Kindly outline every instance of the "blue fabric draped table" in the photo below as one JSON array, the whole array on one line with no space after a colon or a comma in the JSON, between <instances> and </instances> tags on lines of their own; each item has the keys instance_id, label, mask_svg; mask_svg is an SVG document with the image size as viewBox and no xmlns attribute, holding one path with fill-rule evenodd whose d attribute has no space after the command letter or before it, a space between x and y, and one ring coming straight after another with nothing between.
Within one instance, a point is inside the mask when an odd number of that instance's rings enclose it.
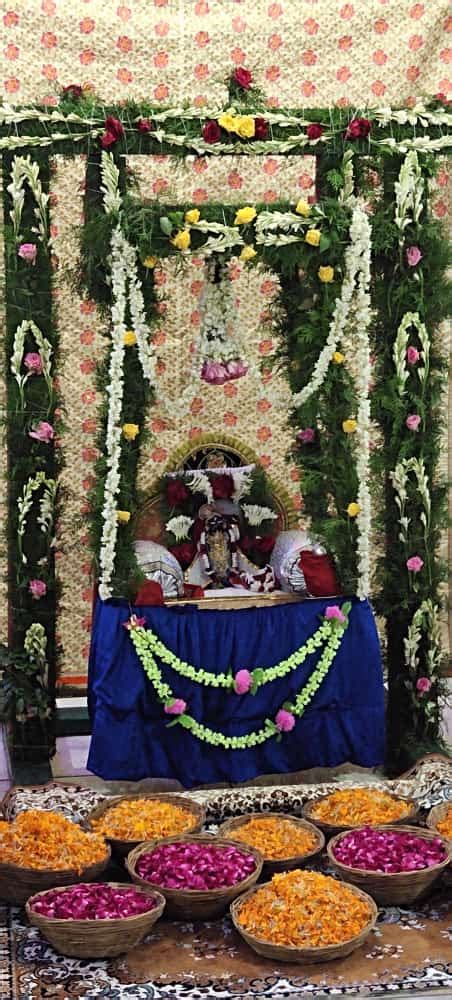
<instances>
[{"instance_id":1,"label":"blue fabric draped table","mask_svg":"<svg viewBox=\"0 0 452 1000\"><path fill-rule=\"evenodd\" d=\"M329 672L293 730L248 750L227 750L204 743L180 725L167 727L173 717L165 715L141 664L124 623L131 617L127 601L96 602L89 669L89 708L93 730L87 767L105 780L139 780L149 776L177 779L187 789L201 783L242 782L263 774L294 772L318 766L337 766L346 761L371 768L384 762L384 691L379 641L370 603L353 599L348 626ZM168 649L193 666L216 673L272 666L299 649L318 628L326 607L338 601L318 600L228 611L199 609L192 605L133 608ZM176 697L186 700L189 713L197 720L226 735L242 735L260 728L266 717L273 719L285 701L294 698L306 683L322 653L318 650L287 676L263 685L255 695L242 695L202 685L184 678L159 660L163 676Z\"/></svg>"}]
</instances>

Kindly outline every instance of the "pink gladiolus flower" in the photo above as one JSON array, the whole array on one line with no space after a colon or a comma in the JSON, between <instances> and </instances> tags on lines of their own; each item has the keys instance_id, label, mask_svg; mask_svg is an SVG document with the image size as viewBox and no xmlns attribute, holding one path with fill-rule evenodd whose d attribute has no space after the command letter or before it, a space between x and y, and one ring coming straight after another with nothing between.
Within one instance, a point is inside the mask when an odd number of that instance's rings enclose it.
<instances>
[{"instance_id":1,"label":"pink gladiolus flower","mask_svg":"<svg viewBox=\"0 0 452 1000\"><path fill-rule=\"evenodd\" d=\"M406 249L406 256L408 265L412 267L416 266L419 263L423 256L418 246L411 246Z\"/></svg>"},{"instance_id":2,"label":"pink gladiolus flower","mask_svg":"<svg viewBox=\"0 0 452 1000\"><path fill-rule=\"evenodd\" d=\"M406 562L407 569L411 572L416 573L420 572L424 564L423 560L418 556L411 556Z\"/></svg>"},{"instance_id":3,"label":"pink gladiolus flower","mask_svg":"<svg viewBox=\"0 0 452 1000\"><path fill-rule=\"evenodd\" d=\"M409 346L407 349L406 356L408 364L416 364L420 357L419 351L413 346Z\"/></svg>"},{"instance_id":4,"label":"pink gladiolus flower","mask_svg":"<svg viewBox=\"0 0 452 1000\"><path fill-rule=\"evenodd\" d=\"M297 433L297 438L301 443L305 444L309 444L314 442L315 438L315 430L309 426L307 429L301 430Z\"/></svg>"},{"instance_id":5,"label":"pink gladiolus flower","mask_svg":"<svg viewBox=\"0 0 452 1000\"><path fill-rule=\"evenodd\" d=\"M280 709L276 715L275 719L275 723L277 727L280 732L289 732L294 728L296 720L293 714L289 712L284 709Z\"/></svg>"},{"instance_id":6,"label":"pink gladiolus flower","mask_svg":"<svg viewBox=\"0 0 452 1000\"><path fill-rule=\"evenodd\" d=\"M53 440L54 436L54 429L51 424L45 421L40 421L29 434L30 437L42 442L48 443Z\"/></svg>"},{"instance_id":7,"label":"pink gladiolus flower","mask_svg":"<svg viewBox=\"0 0 452 1000\"><path fill-rule=\"evenodd\" d=\"M34 600L38 600L46 595L47 589L45 582L38 579L32 579L29 584L29 590Z\"/></svg>"},{"instance_id":8,"label":"pink gladiolus flower","mask_svg":"<svg viewBox=\"0 0 452 1000\"><path fill-rule=\"evenodd\" d=\"M421 694L427 693L431 689L432 683L429 678L425 677L420 677L416 683L416 687L417 691Z\"/></svg>"},{"instance_id":9,"label":"pink gladiolus flower","mask_svg":"<svg viewBox=\"0 0 452 1000\"><path fill-rule=\"evenodd\" d=\"M36 352L30 352L24 355L24 364L30 373L38 375L42 374L43 370L43 362L40 353Z\"/></svg>"},{"instance_id":10,"label":"pink gladiolus flower","mask_svg":"<svg viewBox=\"0 0 452 1000\"><path fill-rule=\"evenodd\" d=\"M25 261L31 265L35 265L37 254L37 246L32 243L25 243L20 245L18 251L18 256Z\"/></svg>"},{"instance_id":11,"label":"pink gladiolus flower","mask_svg":"<svg viewBox=\"0 0 452 1000\"><path fill-rule=\"evenodd\" d=\"M407 417L406 421L406 425L409 430L416 432L418 432L421 421L421 417L417 414L412 414Z\"/></svg>"},{"instance_id":12,"label":"pink gladiolus flower","mask_svg":"<svg viewBox=\"0 0 452 1000\"><path fill-rule=\"evenodd\" d=\"M166 714L177 715L183 714L185 711L187 706L185 701L182 699L174 699L172 703L164 707L164 711Z\"/></svg>"},{"instance_id":13,"label":"pink gladiolus flower","mask_svg":"<svg viewBox=\"0 0 452 1000\"><path fill-rule=\"evenodd\" d=\"M235 676L234 683L234 688L236 693L240 695L247 693L250 689L252 685L252 675L247 669L243 669L239 670Z\"/></svg>"},{"instance_id":14,"label":"pink gladiolus flower","mask_svg":"<svg viewBox=\"0 0 452 1000\"><path fill-rule=\"evenodd\" d=\"M330 606L326 609L325 614L325 618L329 620L334 619L338 620L339 622L343 623L347 620L344 615L339 606L335 605L336 606Z\"/></svg>"},{"instance_id":15,"label":"pink gladiolus flower","mask_svg":"<svg viewBox=\"0 0 452 1000\"><path fill-rule=\"evenodd\" d=\"M221 385L230 379L226 366L220 362L210 361L205 361L202 367L201 374L201 378L209 384Z\"/></svg>"},{"instance_id":16,"label":"pink gladiolus flower","mask_svg":"<svg viewBox=\"0 0 452 1000\"><path fill-rule=\"evenodd\" d=\"M230 379L236 379L246 375L249 366L239 359L228 362L226 366L226 370Z\"/></svg>"}]
</instances>

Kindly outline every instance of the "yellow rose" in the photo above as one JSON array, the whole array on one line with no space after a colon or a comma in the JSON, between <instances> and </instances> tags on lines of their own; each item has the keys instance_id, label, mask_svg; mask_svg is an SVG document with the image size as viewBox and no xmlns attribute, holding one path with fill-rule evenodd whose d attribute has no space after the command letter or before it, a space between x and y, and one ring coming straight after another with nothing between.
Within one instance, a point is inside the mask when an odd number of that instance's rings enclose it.
<instances>
[{"instance_id":1,"label":"yellow rose","mask_svg":"<svg viewBox=\"0 0 452 1000\"><path fill-rule=\"evenodd\" d=\"M237 118L229 113L223 113L218 120L218 124L228 132L235 132L236 128Z\"/></svg>"},{"instance_id":2,"label":"yellow rose","mask_svg":"<svg viewBox=\"0 0 452 1000\"><path fill-rule=\"evenodd\" d=\"M295 208L295 212L305 217L309 216L311 212L311 207L305 199L300 199L297 204Z\"/></svg>"},{"instance_id":3,"label":"yellow rose","mask_svg":"<svg viewBox=\"0 0 452 1000\"><path fill-rule=\"evenodd\" d=\"M117 510L116 513L117 521L120 523L127 523L130 521L131 515L130 511L121 510Z\"/></svg>"},{"instance_id":4,"label":"yellow rose","mask_svg":"<svg viewBox=\"0 0 452 1000\"><path fill-rule=\"evenodd\" d=\"M321 266L318 270L318 276L321 282L325 283L329 283L333 281L334 277L334 268L330 266Z\"/></svg>"},{"instance_id":5,"label":"yellow rose","mask_svg":"<svg viewBox=\"0 0 452 1000\"><path fill-rule=\"evenodd\" d=\"M143 266L146 268L151 269L155 267L157 263L157 257L151 255L147 257L146 257L143 262Z\"/></svg>"},{"instance_id":6,"label":"yellow rose","mask_svg":"<svg viewBox=\"0 0 452 1000\"><path fill-rule=\"evenodd\" d=\"M238 225L247 224L253 221L257 214L255 208L249 206L245 206L237 211L235 218L235 224Z\"/></svg>"},{"instance_id":7,"label":"yellow rose","mask_svg":"<svg viewBox=\"0 0 452 1000\"><path fill-rule=\"evenodd\" d=\"M195 224L199 221L200 217L200 211L197 209L191 209L185 213L185 222L188 224Z\"/></svg>"},{"instance_id":8,"label":"yellow rose","mask_svg":"<svg viewBox=\"0 0 452 1000\"><path fill-rule=\"evenodd\" d=\"M235 130L241 138L250 138L254 137L255 133L255 126L254 117L247 115L249 116L238 116L236 119L236 125Z\"/></svg>"},{"instance_id":9,"label":"yellow rose","mask_svg":"<svg viewBox=\"0 0 452 1000\"><path fill-rule=\"evenodd\" d=\"M252 245L245 245L242 250L239 257L240 260L246 262L250 260L255 257L257 252Z\"/></svg>"},{"instance_id":10,"label":"yellow rose","mask_svg":"<svg viewBox=\"0 0 452 1000\"><path fill-rule=\"evenodd\" d=\"M347 434L351 434L356 432L358 425L356 419L351 418L343 421L342 426L343 431Z\"/></svg>"},{"instance_id":11,"label":"yellow rose","mask_svg":"<svg viewBox=\"0 0 452 1000\"><path fill-rule=\"evenodd\" d=\"M360 512L361 510L361 506L357 503L356 502L352 502L348 505L347 509L347 513L349 517L353 518L357 516Z\"/></svg>"},{"instance_id":12,"label":"yellow rose","mask_svg":"<svg viewBox=\"0 0 452 1000\"><path fill-rule=\"evenodd\" d=\"M335 351L333 355L333 362L337 364L341 364L345 361L345 357L341 352L337 351Z\"/></svg>"},{"instance_id":13,"label":"yellow rose","mask_svg":"<svg viewBox=\"0 0 452 1000\"><path fill-rule=\"evenodd\" d=\"M321 231L314 229L309 229L306 233L305 237L305 241L310 245L314 247L320 246L319 245L321 237Z\"/></svg>"},{"instance_id":14,"label":"yellow rose","mask_svg":"<svg viewBox=\"0 0 452 1000\"><path fill-rule=\"evenodd\" d=\"M125 423L122 428L122 432L125 438L129 441L133 441L137 436L139 432L139 425L132 423Z\"/></svg>"},{"instance_id":15,"label":"yellow rose","mask_svg":"<svg viewBox=\"0 0 452 1000\"><path fill-rule=\"evenodd\" d=\"M130 347L136 345L137 341L136 335L133 331L129 330L124 333L123 341L125 346Z\"/></svg>"},{"instance_id":16,"label":"yellow rose","mask_svg":"<svg viewBox=\"0 0 452 1000\"><path fill-rule=\"evenodd\" d=\"M174 246L178 249L182 251L186 250L190 247L191 239L190 232L185 229L179 231L176 235L171 241Z\"/></svg>"}]
</instances>

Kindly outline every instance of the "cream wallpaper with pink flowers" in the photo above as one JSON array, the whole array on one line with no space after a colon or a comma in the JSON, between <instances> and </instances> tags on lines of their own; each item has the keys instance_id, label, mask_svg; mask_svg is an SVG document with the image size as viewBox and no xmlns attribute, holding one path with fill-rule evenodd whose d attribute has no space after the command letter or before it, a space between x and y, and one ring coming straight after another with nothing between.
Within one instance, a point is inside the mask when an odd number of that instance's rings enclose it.
<instances>
[{"instance_id":1,"label":"cream wallpaper with pink flowers","mask_svg":"<svg viewBox=\"0 0 452 1000\"><path fill-rule=\"evenodd\" d=\"M161 103L188 101L200 107L222 105L227 99L226 79L234 66L247 65L271 106L358 105L412 102L418 94L451 93L452 15L444 0L415 3L410 0L240 0L124 0L108 4L101 0L0 0L1 67L0 92L5 102L20 104L33 100L56 105L59 87L74 83L90 83L105 101L145 97ZM77 266L74 227L81 221L84 160L56 157L52 182L52 230L55 241L55 312L62 344L61 385L68 416L63 446L67 466L63 475L67 498L61 526L61 548L57 558L62 594L57 631L64 648L60 674L63 685L84 686L91 625L92 583L86 533L87 495L93 482L96 422L95 365L105 343L93 303L76 299L65 280L66 268ZM167 466L179 445L209 431L245 441L274 479L286 488L296 509L302 507L297 470L283 461L289 442L284 407L274 408L260 385L244 380L221 387L207 387L194 395L184 420L177 424L158 408L148 415L152 438L143 455L139 484L147 490ZM141 190L165 198L189 197L198 207L208 200L262 200L270 203L278 198L313 195L315 166L312 158L271 156L220 161L189 156L183 166L163 157L135 158L130 163L140 176ZM162 320L158 335L161 377L169 395L181 386L199 321L199 297L204 279L195 260L181 276L169 264L155 275L162 294ZM239 265L230 268L239 320L246 333L249 352L258 361L271 353L275 346L264 319L275 287L272 274L245 276ZM439 171L433 198L433 212L442 219L452 210L445 166ZM0 640L6 633L6 612L0 615Z\"/></svg>"}]
</instances>

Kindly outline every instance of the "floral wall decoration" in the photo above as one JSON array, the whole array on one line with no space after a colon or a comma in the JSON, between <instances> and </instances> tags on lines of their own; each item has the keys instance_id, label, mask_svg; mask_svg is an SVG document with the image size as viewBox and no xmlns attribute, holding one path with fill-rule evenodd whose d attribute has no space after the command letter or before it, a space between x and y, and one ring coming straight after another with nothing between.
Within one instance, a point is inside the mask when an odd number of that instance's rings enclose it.
<instances>
[{"instance_id":1,"label":"floral wall decoration","mask_svg":"<svg viewBox=\"0 0 452 1000\"><path fill-rule=\"evenodd\" d=\"M229 326L222 304L227 296L226 269L237 257L248 270L272 270L278 278L278 293L270 309L279 347L270 364L264 394L271 405L281 402L271 372L283 373L290 388L291 459L300 467L304 509L313 531L334 555L346 594L371 595L387 623L387 653L390 695L389 724L393 752L401 735L403 755L413 746L438 744L442 683L438 622L442 568L437 555L446 497L437 475L441 429L440 409L445 363L436 331L448 308L447 243L428 210L428 183L435 170L435 155L450 150L452 117L442 95L409 108L281 110L267 108L244 67L232 76L227 106L207 112L188 106L162 108L145 102L103 107L92 91L76 86L66 87L56 108L0 108L0 147L3 157L7 260L7 316L8 438L10 461L10 601L14 608L12 646L20 650L28 628L38 622L45 630L50 692L54 688L56 667L54 551L58 544L59 435L65 428L59 403L52 270L56 266L48 217L49 155L86 153L85 211L80 233L80 267L71 280L99 307L107 334L107 348L99 367L98 459L90 503L91 541L100 597L133 596L140 575L134 554L134 519L141 505L136 474L146 435L146 411L157 401L177 421L204 387L239 379L250 386L263 374ZM257 202L176 204L138 197L125 154L179 156L183 170L186 157L315 155L316 197ZM182 270L193 255L200 260L208 279L201 310L203 318L186 387L175 407L162 386L156 337L160 303L154 275L159 262L174 259ZM376 530L385 544L377 581L371 579L370 538ZM167 518L176 543L184 540L190 514L178 509ZM371 452L371 419L379 424L383 446ZM141 650L152 673L152 647ZM256 503L250 503L249 522L252 526Z\"/></svg>"}]
</instances>

